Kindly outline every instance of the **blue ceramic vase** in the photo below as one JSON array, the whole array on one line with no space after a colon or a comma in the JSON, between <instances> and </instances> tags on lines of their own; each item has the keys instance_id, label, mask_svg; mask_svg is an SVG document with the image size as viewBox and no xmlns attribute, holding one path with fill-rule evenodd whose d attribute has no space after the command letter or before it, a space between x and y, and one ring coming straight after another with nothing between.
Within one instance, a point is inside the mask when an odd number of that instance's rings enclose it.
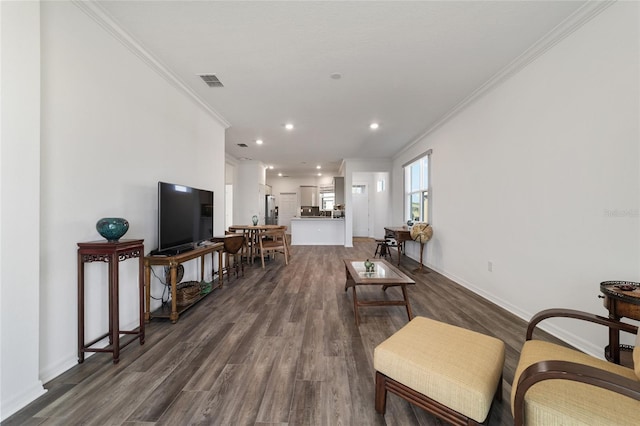
<instances>
[{"instance_id":1,"label":"blue ceramic vase","mask_svg":"<svg viewBox=\"0 0 640 426\"><path fill-rule=\"evenodd\" d=\"M256 215L255 214L252 218L252 222L255 227L258 223L258 216Z\"/></svg>"},{"instance_id":2,"label":"blue ceramic vase","mask_svg":"<svg viewBox=\"0 0 640 426\"><path fill-rule=\"evenodd\" d=\"M101 218L96 224L96 229L101 236L105 238L110 242L116 242L127 232L129 227L129 223L126 219L122 218Z\"/></svg>"}]
</instances>

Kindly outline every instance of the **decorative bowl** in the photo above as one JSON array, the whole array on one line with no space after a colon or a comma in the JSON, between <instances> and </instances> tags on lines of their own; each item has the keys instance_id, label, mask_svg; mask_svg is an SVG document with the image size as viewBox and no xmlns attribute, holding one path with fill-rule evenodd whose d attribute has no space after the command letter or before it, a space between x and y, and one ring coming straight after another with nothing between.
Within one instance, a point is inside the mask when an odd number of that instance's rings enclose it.
<instances>
[{"instance_id":1,"label":"decorative bowl","mask_svg":"<svg viewBox=\"0 0 640 426\"><path fill-rule=\"evenodd\" d=\"M116 242L128 231L129 227L129 223L126 219L122 218L101 218L96 224L96 229L100 235L106 239L110 242Z\"/></svg>"}]
</instances>

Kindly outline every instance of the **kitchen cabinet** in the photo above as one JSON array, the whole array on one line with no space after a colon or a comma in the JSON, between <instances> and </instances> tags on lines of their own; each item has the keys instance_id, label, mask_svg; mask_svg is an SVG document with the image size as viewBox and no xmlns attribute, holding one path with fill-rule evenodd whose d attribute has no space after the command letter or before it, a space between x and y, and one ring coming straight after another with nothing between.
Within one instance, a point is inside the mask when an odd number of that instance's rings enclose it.
<instances>
[{"instance_id":1,"label":"kitchen cabinet","mask_svg":"<svg viewBox=\"0 0 640 426\"><path fill-rule=\"evenodd\" d=\"M291 218L291 245L344 245L345 239L345 223L344 219L324 218L317 217L309 218Z\"/></svg>"}]
</instances>

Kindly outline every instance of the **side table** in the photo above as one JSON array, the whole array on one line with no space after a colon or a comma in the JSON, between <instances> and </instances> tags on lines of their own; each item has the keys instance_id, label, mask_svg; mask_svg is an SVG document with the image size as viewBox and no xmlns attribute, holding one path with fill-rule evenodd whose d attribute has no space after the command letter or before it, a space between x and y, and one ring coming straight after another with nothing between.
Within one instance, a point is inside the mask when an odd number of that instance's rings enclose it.
<instances>
[{"instance_id":1,"label":"side table","mask_svg":"<svg viewBox=\"0 0 640 426\"><path fill-rule=\"evenodd\" d=\"M625 281L605 281L600 284L600 290L604 296L598 296L604 299L603 303L609 312L609 318L619 320L623 317L625 317L635 320L640 320L640 283ZM620 345L620 335L619 330L609 329L609 344L605 349L605 358L609 361L618 364L633 366L632 360L624 360L625 362L621 359L621 347L626 345ZM631 354L629 349L628 353Z\"/></svg>"},{"instance_id":2,"label":"side table","mask_svg":"<svg viewBox=\"0 0 640 426\"><path fill-rule=\"evenodd\" d=\"M84 352L111 352L113 356L113 364L119 363L120 350L139 337L140 345L144 344L144 287L143 262L144 252L143 239L137 240L121 240L116 242L100 241L84 242L78 243L78 363L84 362ZM85 302L84 298L85 292L84 273L85 263L108 262L109 332L89 342L85 342L85 331L84 322ZM119 262L138 257L139 271L138 276L139 298L139 328L135 330L119 330ZM97 342L109 336L109 345L104 348L92 348ZM122 344L120 342L120 334L133 335L130 339Z\"/></svg>"}]
</instances>

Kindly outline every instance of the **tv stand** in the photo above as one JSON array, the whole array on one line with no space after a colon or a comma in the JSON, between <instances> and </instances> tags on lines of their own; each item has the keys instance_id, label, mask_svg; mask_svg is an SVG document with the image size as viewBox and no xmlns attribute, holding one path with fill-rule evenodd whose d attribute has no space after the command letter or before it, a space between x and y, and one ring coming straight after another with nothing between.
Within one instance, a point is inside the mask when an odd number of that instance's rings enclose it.
<instances>
[{"instance_id":1,"label":"tv stand","mask_svg":"<svg viewBox=\"0 0 640 426\"><path fill-rule=\"evenodd\" d=\"M182 263L198 258L201 260L201 269L200 274L201 282L204 278L204 263L206 255L211 254L213 264L213 253L218 251L218 269L219 283L216 288L221 288L223 284L223 276L222 271L223 261L222 254L224 250L224 243L215 243L209 245L196 248L191 247L188 251L171 255L165 254L151 255L144 257L145 289L145 309L144 316L145 322L149 322L152 317L169 318L173 324L177 321L180 314L192 306L208 294L202 295L188 305L178 307L176 302L177 298L177 267ZM168 266L170 270L171 304L170 312L164 305L152 313L150 311L150 304L151 300L150 295L151 267L156 265L161 266Z\"/></svg>"}]
</instances>

